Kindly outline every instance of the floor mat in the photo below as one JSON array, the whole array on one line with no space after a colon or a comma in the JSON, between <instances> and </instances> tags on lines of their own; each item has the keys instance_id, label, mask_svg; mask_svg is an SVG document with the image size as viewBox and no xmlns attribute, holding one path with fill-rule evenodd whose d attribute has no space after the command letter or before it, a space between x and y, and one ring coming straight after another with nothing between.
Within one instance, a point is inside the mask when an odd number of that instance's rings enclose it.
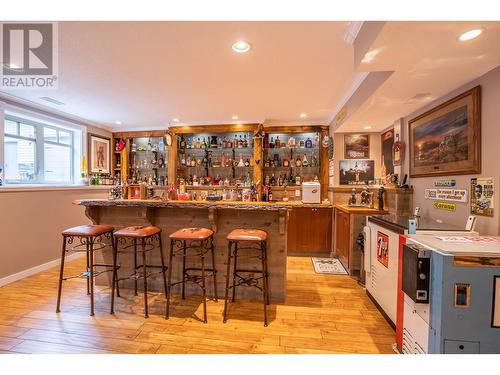
<instances>
[{"instance_id":1,"label":"floor mat","mask_svg":"<svg viewBox=\"0 0 500 375\"><path fill-rule=\"evenodd\" d=\"M347 275L348 273L344 267L338 259L334 258L324 258L312 257L311 259L314 267L314 271L319 274L334 274Z\"/></svg>"}]
</instances>

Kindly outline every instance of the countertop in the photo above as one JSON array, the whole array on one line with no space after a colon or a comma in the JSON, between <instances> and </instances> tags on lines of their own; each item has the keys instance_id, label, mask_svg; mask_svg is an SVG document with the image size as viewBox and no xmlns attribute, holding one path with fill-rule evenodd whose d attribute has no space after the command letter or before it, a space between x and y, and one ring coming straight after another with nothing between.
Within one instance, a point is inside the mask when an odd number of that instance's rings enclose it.
<instances>
[{"instance_id":1,"label":"countertop","mask_svg":"<svg viewBox=\"0 0 500 375\"><path fill-rule=\"evenodd\" d=\"M388 211L384 210L379 210L375 208L363 207L352 207L347 205L341 204L335 204L335 208L347 213L357 214L370 215L383 215L388 214Z\"/></svg>"},{"instance_id":2,"label":"countertop","mask_svg":"<svg viewBox=\"0 0 500 375\"><path fill-rule=\"evenodd\" d=\"M159 208L163 207L170 208L206 208L231 209L254 210L266 210L270 211L279 210L288 210L295 207L312 208L333 208L333 204L322 204L304 203L299 201L281 202L252 202L230 201L167 201L156 199L148 199L144 200L134 199L120 199L116 200L102 199L79 199L72 203L89 207L112 207L116 206L123 207L148 207Z\"/></svg>"},{"instance_id":3,"label":"countertop","mask_svg":"<svg viewBox=\"0 0 500 375\"><path fill-rule=\"evenodd\" d=\"M459 256L495 257L500 257L500 237L496 236L476 236L472 235L466 236L459 235L455 236L442 236L449 238L447 242L438 236L422 235L415 234L408 237L416 242L442 254L448 255ZM463 238L467 240L467 242L463 242Z\"/></svg>"},{"instance_id":4,"label":"countertop","mask_svg":"<svg viewBox=\"0 0 500 375\"><path fill-rule=\"evenodd\" d=\"M408 220L415 218L412 216L402 215L400 216L391 214L389 215L380 215L370 216L368 219L369 221L394 231L395 232L403 234L408 228ZM422 217L418 219L417 231L463 231L465 227L460 227L446 223L439 222L429 217Z\"/></svg>"}]
</instances>

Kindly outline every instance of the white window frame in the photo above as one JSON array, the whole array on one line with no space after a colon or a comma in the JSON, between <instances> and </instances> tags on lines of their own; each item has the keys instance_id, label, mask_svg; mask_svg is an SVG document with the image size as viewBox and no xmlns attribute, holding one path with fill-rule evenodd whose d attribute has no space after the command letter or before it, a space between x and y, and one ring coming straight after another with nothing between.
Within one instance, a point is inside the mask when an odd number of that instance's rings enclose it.
<instances>
[{"instance_id":1,"label":"white window frame","mask_svg":"<svg viewBox=\"0 0 500 375\"><path fill-rule=\"evenodd\" d=\"M0 101L0 164L4 169L4 186L18 187L23 186L70 186L81 185L81 177L80 173L81 163L81 159L85 154L85 141L87 133L87 127L67 121L24 108L11 105ZM5 180L5 162L4 164L5 121L12 118L16 118L29 125L35 125L35 131L40 128L40 137L36 133L37 139L36 144L37 154L36 156L37 160L43 160L44 143L68 146L67 144L49 141L45 141L43 135L43 127L52 128L68 132L72 135L72 147L71 180L65 183L61 182L45 182L40 179L40 174L37 175L37 180L32 182L8 183ZM38 164L38 171L41 171L43 176L43 165ZM23 139L23 137L16 136L14 138ZM41 159L39 153L42 154Z\"/></svg>"}]
</instances>

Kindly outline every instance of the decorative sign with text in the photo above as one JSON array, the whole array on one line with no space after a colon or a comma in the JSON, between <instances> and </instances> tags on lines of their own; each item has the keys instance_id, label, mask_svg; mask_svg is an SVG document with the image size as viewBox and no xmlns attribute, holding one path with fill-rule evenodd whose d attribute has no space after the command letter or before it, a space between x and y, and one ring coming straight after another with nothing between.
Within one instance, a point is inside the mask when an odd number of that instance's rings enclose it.
<instances>
[{"instance_id":1,"label":"decorative sign with text","mask_svg":"<svg viewBox=\"0 0 500 375\"><path fill-rule=\"evenodd\" d=\"M449 187L451 188L456 186L456 180L454 179L449 179L447 180L437 180L434 182L434 186L437 187L441 187L446 188L444 187Z\"/></svg>"},{"instance_id":2,"label":"decorative sign with text","mask_svg":"<svg viewBox=\"0 0 500 375\"><path fill-rule=\"evenodd\" d=\"M386 234L379 231L377 233L377 260L383 265L387 268L388 268L389 255L389 238Z\"/></svg>"},{"instance_id":3,"label":"decorative sign with text","mask_svg":"<svg viewBox=\"0 0 500 375\"><path fill-rule=\"evenodd\" d=\"M463 189L448 189L445 188L441 189L425 189L425 198L433 200L439 200L447 202L458 202L467 203L467 190Z\"/></svg>"},{"instance_id":4,"label":"decorative sign with text","mask_svg":"<svg viewBox=\"0 0 500 375\"><path fill-rule=\"evenodd\" d=\"M452 212L456 210L456 203L447 202L439 201L435 201L437 202L433 202L433 206L437 209L447 211Z\"/></svg>"},{"instance_id":5,"label":"decorative sign with text","mask_svg":"<svg viewBox=\"0 0 500 375\"><path fill-rule=\"evenodd\" d=\"M494 178L471 178L471 214L483 216L494 217Z\"/></svg>"}]
</instances>

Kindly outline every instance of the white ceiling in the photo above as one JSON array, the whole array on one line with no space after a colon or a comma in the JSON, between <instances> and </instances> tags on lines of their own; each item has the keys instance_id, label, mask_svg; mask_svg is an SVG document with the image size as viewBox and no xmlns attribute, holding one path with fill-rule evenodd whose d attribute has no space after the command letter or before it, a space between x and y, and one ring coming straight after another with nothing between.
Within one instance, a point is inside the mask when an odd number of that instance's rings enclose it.
<instances>
[{"instance_id":1,"label":"white ceiling","mask_svg":"<svg viewBox=\"0 0 500 375\"><path fill-rule=\"evenodd\" d=\"M372 72L383 71L393 71L392 75L358 108L345 121L336 131L342 132L362 131L365 126L372 126L371 131L379 131L391 125L394 121L411 113L423 106L487 72L500 64L500 22L387 22L365 56L365 61L358 66L358 71ZM466 31L480 26L486 29L484 33L476 39L465 42L458 41L458 36ZM370 63L366 61L373 57Z\"/></svg>"},{"instance_id":2,"label":"white ceiling","mask_svg":"<svg viewBox=\"0 0 500 375\"><path fill-rule=\"evenodd\" d=\"M342 41L349 26L349 22L60 22L59 27L59 86L57 90L35 91L11 91L13 95L75 115L88 120L120 129L146 129L163 128L174 118L179 118L181 123L196 124L231 122L234 114L242 121L278 123L300 122L299 113L307 113L307 122L324 123L355 75L352 62L352 46ZM239 38L251 42L252 50L245 54L236 53L230 48ZM64 106L52 105L38 98L48 96L64 103ZM123 125L114 125L118 119Z\"/></svg>"},{"instance_id":3,"label":"white ceiling","mask_svg":"<svg viewBox=\"0 0 500 375\"><path fill-rule=\"evenodd\" d=\"M40 105L119 130L166 128L177 117L181 124L211 124L232 122L231 117L237 114L241 122L290 123L328 123L344 103L356 103L336 131L363 131L366 125L372 126L371 131L379 131L431 101L500 65L500 22L387 22L381 27L361 28L357 41L366 33L379 34L367 39L365 62L355 64L355 45L345 43L344 37L349 30L349 22L60 22L59 27L59 86L58 90L2 92ZM462 44L456 39L464 31L478 26L486 27L486 32L477 39ZM240 38L252 43L252 50L244 55L231 51L231 45ZM44 95L65 103L60 106L41 100ZM417 100L409 100L418 94L427 94ZM298 116L303 112L309 114L305 120ZM359 78L370 72L363 84ZM381 71L393 73L375 77Z\"/></svg>"}]
</instances>

